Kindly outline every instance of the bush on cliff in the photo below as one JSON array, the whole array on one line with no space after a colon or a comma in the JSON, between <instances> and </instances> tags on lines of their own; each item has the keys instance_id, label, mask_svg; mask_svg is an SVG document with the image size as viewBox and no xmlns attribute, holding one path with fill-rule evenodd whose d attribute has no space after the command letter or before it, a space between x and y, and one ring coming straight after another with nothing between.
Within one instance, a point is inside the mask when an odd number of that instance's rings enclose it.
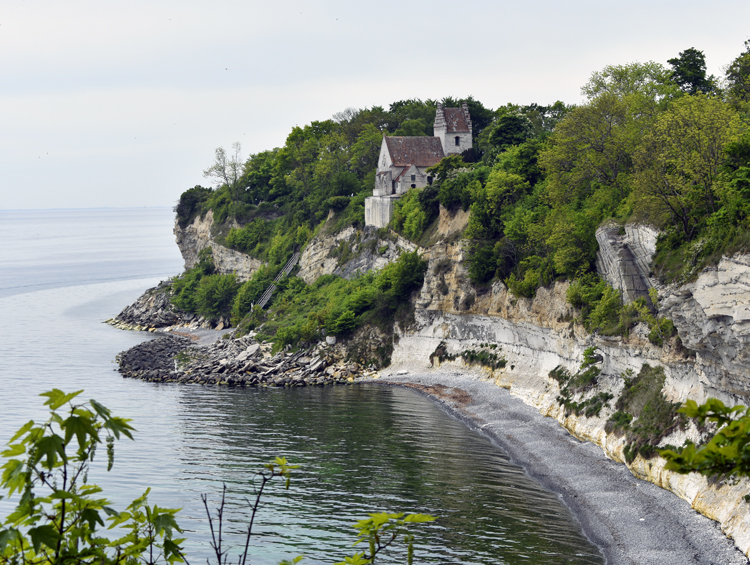
<instances>
[{"instance_id":1,"label":"bush on cliff","mask_svg":"<svg viewBox=\"0 0 750 565\"><path fill-rule=\"evenodd\" d=\"M208 319L213 320L224 317L228 317L231 313L233 303L239 287L236 280L236 276L232 274L228 275L213 274L202 278L196 292L196 300L197 312L204 317Z\"/></svg>"},{"instance_id":2,"label":"bush on cliff","mask_svg":"<svg viewBox=\"0 0 750 565\"><path fill-rule=\"evenodd\" d=\"M306 285L302 279L292 277L281 281L274 300L266 312L251 311L240 324L243 331L259 328L258 339L274 340L277 349L287 345L295 346L317 342L325 337L322 330L331 335L346 336L365 324L373 324L390 333L394 319L405 320L412 306L411 295L421 288L428 264L415 252L402 254L395 262L388 265L378 273L370 273L348 280L332 275L324 275L311 285Z\"/></svg>"}]
</instances>

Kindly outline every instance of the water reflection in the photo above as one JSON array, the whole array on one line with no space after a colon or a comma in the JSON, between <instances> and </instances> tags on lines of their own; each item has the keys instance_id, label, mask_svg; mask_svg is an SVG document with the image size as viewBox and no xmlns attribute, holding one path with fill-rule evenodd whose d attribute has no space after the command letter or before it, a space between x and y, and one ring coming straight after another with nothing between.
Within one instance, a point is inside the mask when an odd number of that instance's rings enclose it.
<instances>
[{"instance_id":1,"label":"water reflection","mask_svg":"<svg viewBox=\"0 0 750 565\"><path fill-rule=\"evenodd\" d=\"M369 511L402 511L430 513L442 517L436 525L425 528L418 551L422 562L447 563L603 563L599 553L584 540L565 508L554 495L542 490L484 437L472 431L411 390L371 385L283 390L222 390L190 387L181 396L180 428L191 435L190 441L183 442L179 457L184 468L182 488L196 493L206 489L215 493L217 483L226 482L230 496L232 520L229 530L238 543L248 514L243 498L252 496L251 472L275 454L284 454L290 461L302 465L288 493L272 488L261 516L260 536L254 543L254 554L270 563L280 553L297 551L316 563L351 553L352 530L350 525ZM202 514L188 516L200 539L206 540Z\"/></svg>"}]
</instances>

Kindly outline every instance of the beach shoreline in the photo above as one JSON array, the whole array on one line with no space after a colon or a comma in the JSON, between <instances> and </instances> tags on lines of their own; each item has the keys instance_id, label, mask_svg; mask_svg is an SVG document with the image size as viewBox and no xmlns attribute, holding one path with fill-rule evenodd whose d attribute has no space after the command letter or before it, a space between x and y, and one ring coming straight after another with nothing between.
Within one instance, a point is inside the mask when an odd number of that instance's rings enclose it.
<instances>
[{"instance_id":1,"label":"beach shoreline","mask_svg":"<svg viewBox=\"0 0 750 565\"><path fill-rule=\"evenodd\" d=\"M382 371L379 379L365 381L385 385L406 387L430 398L445 411L487 437L547 490L558 495L580 525L584 534L603 554L608 564L700 565L717 564L727 565L749 563L748 559L721 530L718 523L693 510L688 503L668 491L632 475L626 466L610 459L595 444L576 439L554 419L545 416L476 371L452 368L406 370L394 367Z\"/></svg>"}]
</instances>

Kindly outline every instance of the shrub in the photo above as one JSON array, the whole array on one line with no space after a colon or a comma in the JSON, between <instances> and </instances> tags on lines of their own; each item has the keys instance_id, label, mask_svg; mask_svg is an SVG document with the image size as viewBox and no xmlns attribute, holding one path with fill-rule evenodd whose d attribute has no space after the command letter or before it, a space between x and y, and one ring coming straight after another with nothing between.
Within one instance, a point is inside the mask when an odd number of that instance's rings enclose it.
<instances>
[{"instance_id":1,"label":"shrub","mask_svg":"<svg viewBox=\"0 0 750 565\"><path fill-rule=\"evenodd\" d=\"M406 298L415 290L421 287L427 268L427 262L420 257L417 251L412 252L402 253L398 260L386 266L377 277L376 283L381 290L388 291L397 299L402 299Z\"/></svg>"},{"instance_id":2,"label":"shrub","mask_svg":"<svg viewBox=\"0 0 750 565\"><path fill-rule=\"evenodd\" d=\"M226 238L226 245L231 248L253 256L258 256L263 244L270 236L273 229L273 224L263 219L258 218L239 229L235 228L231 228Z\"/></svg>"},{"instance_id":3,"label":"shrub","mask_svg":"<svg viewBox=\"0 0 750 565\"><path fill-rule=\"evenodd\" d=\"M197 185L193 188L189 189L182 193L178 202L174 208L179 226L184 229L193 221L196 216L203 213L203 205L210 197L214 190Z\"/></svg>"},{"instance_id":4,"label":"shrub","mask_svg":"<svg viewBox=\"0 0 750 565\"><path fill-rule=\"evenodd\" d=\"M468 261L469 266L468 270L471 281L476 284L486 283L494 277L497 269L497 258L494 252L494 247L491 245L479 245L475 246L470 255Z\"/></svg>"},{"instance_id":5,"label":"shrub","mask_svg":"<svg viewBox=\"0 0 750 565\"><path fill-rule=\"evenodd\" d=\"M355 313L350 310L346 309L329 324L327 324L327 331L333 335L340 336L350 333L357 325L357 319Z\"/></svg>"},{"instance_id":6,"label":"shrub","mask_svg":"<svg viewBox=\"0 0 750 565\"><path fill-rule=\"evenodd\" d=\"M417 241L427 227L427 213L421 208L419 197L421 189L412 189L396 201L393 214L393 226L395 230L401 232L408 238Z\"/></svg>"},{"instance_id":7,"label":"shrub","mask_svg":"<svg viewBox=\"0 0 750 565\"><path fill-rule=\"evenodd\" d=\"M592 331L598 331L606 335L613 335L620 332L621 328L620 323L620 318L622 310L622 297L620 291L615 289L610 286L606 286L601 298L594 306L588 318L588 328Z\"/></svg>"},{"instance_id":8,"label":"shrub","mask_svg":"<svg viewBox=\"0 0 750 565\"><path fill-rule=\"evenodd\" d=\"M214 274L202 278L195 294L195 300L197 308L197 312L208 319L216 319L220 317L229 316L231 312L233 302L238 289L235 275L222 275Z\"/></svg>"},{"instance_id":9,"label":"shrub","mask_svg":"<svg viewBox=\"0 0 750 565\"><path fill-rule=\"evenodd\" d=\"M15 509L0 522L0 563L36 565L51 563L169 563L184 562L179 539L175 534L182 532L175 519L177 510L148 506L147 499L150 489L129 505L126 511L119 512L110 507L111 503L100 495L102 489L88 482L90 466L98 445L105 441L109 471L113 466L115 443L123 435L133 440L129 420L112 415L108 409L95 401L73 402L82 391L68 394L54 389L43 394L50 409L50 418L40 425L31 420L17 432L2 455L6 460L0 485L11 495L18 493ZM113 527L119 526L123 537L111 539L101 533L106 521Z\"/></svg>"},{"instance_id":10,"label":"shrub","mask_svg":"<svg viewBox=\"0 0 750 565\"><path fill-rule=\"evenodd\" d=\"M264 266L254 273L252 278L240 286L232 304L231 317L232 315L232 324L237 325L244 316L250 311L252 304L258 301L263 293L273 280L274 275L274 271L266 266Z\"/></svg>"},{"instance_id":11,"label":"shrub","mask_svg":"<svg viewBox=\"0 0 750 565\"><path fill-rule=\"evenodd\" d=\"M607 426L608 431L619 431L626 434L627 444L624 454L627 462L631 463L639 453L646 459L656 454L656 447L664 436L668 435L678 426L684 426L686 420L677 411L681 403L671 403L667 401L662 392L665 380L664 369L644 364L637 376L633 377L631 372L624 374L625 386L615 406L618 411L609 419Z\"/></svg>"}]
</instances>

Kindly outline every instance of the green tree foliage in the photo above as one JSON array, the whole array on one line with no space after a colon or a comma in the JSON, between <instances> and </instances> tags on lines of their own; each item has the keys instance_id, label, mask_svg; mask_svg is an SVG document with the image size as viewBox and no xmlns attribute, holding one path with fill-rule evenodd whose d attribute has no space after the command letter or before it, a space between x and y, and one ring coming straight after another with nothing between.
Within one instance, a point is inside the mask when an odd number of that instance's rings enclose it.
<instances>
[{"instance_id":1,"label":"green tree foliage","mask_svg":"<svg viewBox=\"0 0 750 565\"><path fill-rule=\"evenodd\" d=\"M467 236L470 240L469 274L475 283L484 283L493 277L502 277L513 294L532 297L537 287L559 278L574 279L593 270L598 246L595 229L608 219L646 221L678 234L666 235L656 262L660 266L660 257L695 269L729 250L738 251L750 244L743 226L747 225L750 172L741 119L723 99L705 94L685 95L673 80L674 72L657 63L609 66L594 74L582 90L589 100L576 108L560 108L553 134L535 128L509 128L509 124L534 123L526 107L509 105L496 111L496 119L479 138L485 161L450 171L437 179L440 203L451 210L461 205L472 210ZM605 333L628 330L634 319L645 321L641 306L617 307L618 297L611 289L597 298L597 313L591 318L594 307L585 315L590 327ZM669 322L653 320L652 331L670 334ZM497 191L499 179L504 186L520 178L511 184L523 190Z\"/></svg>"},{"instance_id":2,"label":"green tree foliage","mask_svg":"<svg viewBox=\"0 0 750 565\"><path fill-rule=\"evenodd\" d=\"M740 139L743 126L737 113L719 99L700 95L680 97L659 117L635 153L637 172L635 180L639 205L653 215L652 219L667 218L688 242L693 238L703 219L718 210L716 184L722 165L726 159L724 149L727 145Z\"/></svg>"},{"instance_id":3,"label":"green tree foliage","mask_svg":"<svg viewBox=\"0 0 750 565\"><path fill-rule=\"evenodd\" d=\"M88 481L90 466L98 447L105 442L109 469L113 465L115 440L123 436L133 439L129 420L112 415L108 409L94 400L83 402L75 401L82 391L67 394L57 389L42 394L50 411L50 418L41 424L30 420L11 439L2 455L5 459L0 486L10 495L21 494L15 508L0 525L0 564L38 564L59 563L102 564L170 563L183 562L180 544L183 540L175 535L182 532L175 520L176 510L149 506L147 502L148 490L120 513L101 495L102 489ZM114 540L101 534L107 521L110 529L117 527L122 535Z\"/></svg>"},{"instance_id":4,"label":"green tree foliage","mask_svg":"<svg viewBox=\"0 0 750 565\"><path fill-rule=\"evenodd\" d=\"M700 425L708 421L715 423L718 429L709 441L700 446L690 443L681 450L664 450L659 452L668 462L665 468L680 473L698 472L708 476L725 476L745 477L750 476L750 409L743 406L728 407L718 400L710 397L705 404L699 405L694 400L688 400L678 412L690 418L695 418Z\"/></svg>"},{"instance_id":5,"label":"green tree foliage","mask_svg":"<svg viewBox=\"0 0 750 565\"><path fill-rule=\"evenodd\" d=\"M398 129L394 133L395 136L426 136L427 125L423 119L408 119L403 121Z\"/></svg>"},{"instance_id":6,"label":"green tree foliage","mask_svg":"<svg viewBox=\"0 0 750 565\"><path fill-rule=\"evenodd\" d=\"M750 100L750 40L744 41L745 51L730 63L725 70L726 88L726 93L730 102L735 109L747 111Z\"/></svg>"},{"instance_id":7,"label":"green tree foliage","mask_svg":"<svg viewBox=\"0 0 750 565\"><path fill-rule=\"evenodd\" d=\"M505 114L499 117L492 125L488 137L490 143L501 151L515 145L519 145L532 136L533 132L533 126L530 120L524 115Z\"/></svg>"},{"instance_id":8,"label":"green tree foliage","mask_svg":"<svg viewBox=\"0 0 750 565\"><path fill-rule=\"evenodd\" d=\"M526 180L519 175L507 172L499 167L491 171L483 187L478 182L472 196L471 214L466 234L469 238L478 239L494 239L502 234L504 225L503 220L506 212L511 209L529 192L530 186Z\"/></svg>"},{"instance_id":9,"label":"green tree foliage","mask_svg":"<svg viewBox=\"0 0 750 565\"><path fill-rule=\"evenodd\" d=\"M406 195L397 200L394 207L392 225L398 231L403 233L412 240L416 240L421 236L428 224L428 216L421 204L419 196L423 189L409 190Z\"/></svg>"},{"instance_id":10,"label":"green tree foliage","mask_svg":"<svg viewBox=\"0 0 750 565\"><path fill-rule=\"evenodd\" d=\"M197 185L193 188L189 189L182 193L178 202L174 208L179 226L184 229L202 212L203 205L210 197L213 190Z\"/></svg>"},{"instance_id":11,"label":"green tree foliage","mask_svg":"<svg viewBox=\"0 0 750 565\"><path fill-rule=\"evenodd\" d=\"M196 309L198 313L208 319L215 320L221 317L229 317L232 310L233 303L238 290L238 286L235 274L227 275L213 274L202 277L196 292Z\"/></svg>"},{"instance_id":12,"label":"green tree foliage","mask_svg":"<svg viewBox=\"0 0 750 565\"><path fill-rule=\"evenodd\" d=\"M198 308L197 298L196 294L203 277L213 274L215 270L211 247L201 250L198 263L191 269L187 270L179 277L172 281L172 296L171 300L173 304L182 310L188 312L197 312Z\"/></svg>"},{"instance_id":13,"label":"green tree foliage","mask_svg":"<svg viewBox=\"0 0 750 565\"><path fill-rule=\"evenodd\" d=\"M382 143L383 136L383 132L374 125L369 123L362 128L356 140L352 146L351 151L350 164L358 174L360 178L364 178L377 168L377 161Z\"/></svg>"},{"instance_id":14,"label":"green tree foliage","mask_svg":"<svg viewBox=\"0 0 750 565\"><path fill-rule=\"evenodd\" d=\"M621 198L627 189L627 175L630 170L632 151L637 140L634 136L640 128L634 127L629 100L610 92L603 92L588 104L574 109L558 124L550 146L540 157L540 164L548 176L548 194L556 204L579 201L590 197L597 189L604 187L615 189Z\"/></svg>"},{"instance_id":15,"label":"green tree foliage","mask_svg":"<svg viewBox=\"0 0 750 565\"><path fill-rule=\"evenodd\" d=\"M677 91L672 80L672 73L660 64L651 61L646 63L634 63L623 65L608 65L601 71L594 72L589 80L581 89L582 93L591 101L605 92L621 97L635 95L655 102L666 101L676 95Z\"/></svg>"},{"instance_id":16,"label":"green tree foliage","mask_svg":"<svg viewBox=\"0 0 750 565\"><path fill-rule=\"evenodd\" d=\"M715 78L712 76L706 77L706 66L704 53L694 48L690 48L679 53L678 57L667 60L672 69L671 79L685 92L692 95L700 92L705 93L711 93L715 87Z\"/></svg>"}]
</instances>

